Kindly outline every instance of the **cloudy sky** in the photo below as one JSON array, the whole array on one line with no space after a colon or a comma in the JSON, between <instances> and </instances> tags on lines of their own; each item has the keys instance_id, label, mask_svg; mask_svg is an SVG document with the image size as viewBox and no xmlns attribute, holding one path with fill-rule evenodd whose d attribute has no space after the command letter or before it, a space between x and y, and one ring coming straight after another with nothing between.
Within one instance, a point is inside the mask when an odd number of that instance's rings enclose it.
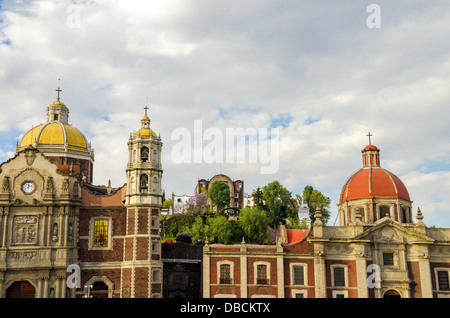
<instances>
[{"instance_id":1,"label":"cloudy sky","mask_svg":"<svg viewBox=\"0 0 450 318\"><path fill-rule=\"evenodd\" d=\"M0 161L14 156L16 141L34 125L44 122L46 107L56 99L56 89L60 78L61 99L70 109L69 122L85 133L95 149L94 183L121 186L126 182L127 140L131 131L139 129L147 96L152 129L163 138L163 187L167 194L192 194L198 178L209 178L220 172L245 181L245 192L249 192L277 179L294 194L301 194L305 185L311 185L332 199L332 217L329 224L334 224L340 190L349 176L362 166L361 149L368 144L367 132L373 133L372 142L381 149L382 166L400 177L410 192L414 209L421 208L427 225L450 227L450 22L450 2L442 0L355 1L295 0L93 0L89 1L39 0L34 1L0 0ZM174 132L184 128L194 136L196 121L201 121L203 132L210 128L225 134L227 128L279 129L279 166L276 173L261 174L262 161L238 163L225 160L221 163L177 163L172 153L179 141L171 138ZM200 151L210 142L204 139Z\"/></svg>"}]
</instances>

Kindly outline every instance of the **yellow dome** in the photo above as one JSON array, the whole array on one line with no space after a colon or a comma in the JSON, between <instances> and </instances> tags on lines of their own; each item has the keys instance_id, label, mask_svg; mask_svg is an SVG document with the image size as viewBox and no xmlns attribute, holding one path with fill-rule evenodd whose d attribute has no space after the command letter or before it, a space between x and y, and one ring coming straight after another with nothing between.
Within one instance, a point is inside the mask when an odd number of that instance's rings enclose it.
<instances>
[{"instance_id":1,"label":"yellow dome","mask_svg":"<svg viewBox=\"0 0 450 318\"><path fill-rule=\"evenodd\" d=\"M135 131L134 137L139 137L149 138L151 136L155 138L157 138L156 133L150 129L148 128L141 128L141 129L136 132Z\"/></svg>"},{"instance_id":2,"label":"yellow dome","mask_svg":"<svg viewBox=\"0 0 450 318\"><path fill-rule=\"evenodd\" d=\"M58 100L54 102L51 105L50 103L50 107L66 107L66 105L58 99Z\"/></svg>"},{"instance_id":3,"label":"yellow dome","mask_svg":"<svg viewBox=\"0 0 450 318\"><path fill-rule=\"evenodd\" d=\"M85 154L89 154L88 144L83 134L76 128L70 125L57 122L50 122L33 128L24 135L19 145L19 151L31 145L44 152L63 152L67 151L72 153Z\"/></svg>"}]
</instances>

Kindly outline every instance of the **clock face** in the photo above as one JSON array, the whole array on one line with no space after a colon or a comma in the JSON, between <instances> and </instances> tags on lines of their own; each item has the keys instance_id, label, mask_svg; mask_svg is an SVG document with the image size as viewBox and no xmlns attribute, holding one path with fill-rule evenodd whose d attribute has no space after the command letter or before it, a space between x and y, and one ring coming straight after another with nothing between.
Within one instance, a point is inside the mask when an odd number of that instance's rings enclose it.
<instances>
[{"instance_id":1,"label":"clock face","mask_svg":"<svg viewBox=\"0 0 450 318\"><path fill-rule=\"evenodd\" d=\"M31 182L25 182L22 186L22 190L26 193L28 194L34 191L34 184Z\"/></svg>"}]
</instances>

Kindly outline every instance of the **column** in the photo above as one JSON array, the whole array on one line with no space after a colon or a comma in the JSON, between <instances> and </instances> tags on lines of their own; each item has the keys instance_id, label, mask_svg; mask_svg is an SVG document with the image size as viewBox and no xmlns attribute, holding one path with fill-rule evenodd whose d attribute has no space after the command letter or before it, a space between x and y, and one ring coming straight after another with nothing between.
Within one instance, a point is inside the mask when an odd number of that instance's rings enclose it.
<instances>
[{"instance_id":1,"label":"column","mask_svg":"<svg viewBox=\"0 0 450 318\"><path fill-rule=\"evenodd\" d=\"M207 241L203 249L203 298L210 298L210 248Z\"/></svg>"},{"instance_id":2,"label":"column","mask_svg":"<svg viewBox=\"0 0 450 318\"><path fill-rule=\"evenodd\" d=\"M326 278L325 259L323 249L324 248L323 244L315 244L314 249L314 267L315 289L315 298L327 298L326 291Z\"/></svg>"},{"instance_id":3,"label":"column","mask_svg":"<svg viewBox=\"0 0 450 318\"><path fill-rule=\"evenodd\" d=\"M240 248L240 293L241 293L239 297L242 298L247 298L248 296L248 282L247 261L247 248L245 244L245 243L244 239Z\"/></svg>"},{"instance_id":4,"label":"column","mask_svg":"<svg viewBox=\"0 0 450 318\"><path fill-rule=\"evenodd\" d=\"M368 293L367 278L367 270L366 261L364 257L364 253L363 255L356 256L356 264L357 282L358 294L358 298L367 298L369 297Z\"/></svg>"},{"instance_id":5,"label":"column","mask_svg":"<svg viewBox=\"0 0 450 318\"><path fill-rule=\"evenodd\" d=\"M48 298L49 294L49 277L45 277L42 279L44 279L42 295L41 294L42 298Z\"/></svg>"},{"instance_id":6,"label":"column","mask_svg":"<svg viewBox=\"0 0 450 318\"><path fill-rule=\"evenodd\" d=\"M42 298L43 290L43 278L39 278L38 281L38 285L37 298Z\"/></svg>"},{"instance_id":7,"label":"column","mask_svg":"<svg viewBox=\"0 0 450 318\"><path fill-rule=\"evenodd\" d=\"M284 272L283 251L283 247L281 246L277 246L277 280L278 294L278 298L283 298L285 297L284 288Z\"/></svg>"},{"instance_id":8,"label":"column","mask_svg":"<svg viewBox=\"0 0 450 318\"><path fill-rule=\"evenodd\" d=\"M419 263L420 281L422 293L422 298L433 298L432 285L432 280L430 267L429 260L427 255L424 255L423 258L419 258Z\"/></svg>"}]
</instances>

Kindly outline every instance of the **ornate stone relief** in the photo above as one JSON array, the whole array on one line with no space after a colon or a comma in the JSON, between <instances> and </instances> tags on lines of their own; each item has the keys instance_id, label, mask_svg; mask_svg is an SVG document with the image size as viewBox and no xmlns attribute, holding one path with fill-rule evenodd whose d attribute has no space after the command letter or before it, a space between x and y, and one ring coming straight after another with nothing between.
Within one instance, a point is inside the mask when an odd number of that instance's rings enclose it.
<instances>
[{"instance_id":1,"label":"ornate stone relief","mask_svg":"<svg viewBox=\"0 0 450 318\"><path fill-rule=\"evenodd\" d=\"M14 232L13 243L18 244L36 244L38 227L38 218L35 216L16 216L14 219Z\"/></svg>"}]
</instances>

